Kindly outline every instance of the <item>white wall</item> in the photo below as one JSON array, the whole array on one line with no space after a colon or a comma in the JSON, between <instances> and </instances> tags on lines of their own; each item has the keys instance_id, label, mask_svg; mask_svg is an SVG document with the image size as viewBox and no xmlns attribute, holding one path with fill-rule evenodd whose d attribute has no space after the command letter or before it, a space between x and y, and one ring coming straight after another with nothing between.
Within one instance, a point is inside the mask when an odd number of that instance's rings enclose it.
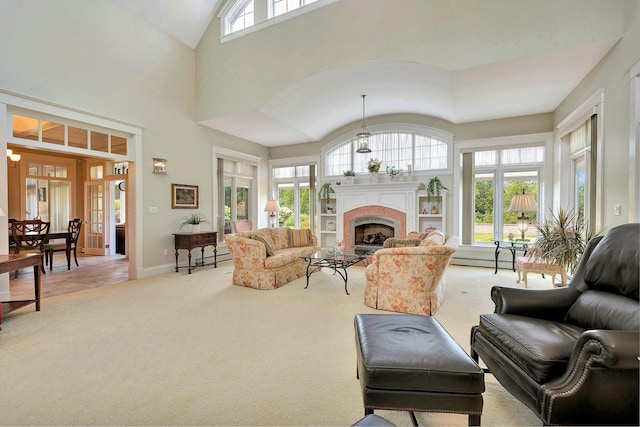
<instances>
[{"instance_id":1,"label":"white wall","mask_svg":"<svg viewBox=\"0 0 640 427\"><path fill-rule=\"evenodd\" d=\"M164 256L164 249L173 247L173 235L186 211L171 209L170 183L200 185L200 210L211 218L213 214L211 146L217 145L255 154L267 160L267 151L264 147L205 128L195 123L195 52L115 2L102 0L1 0L0 7L0 89L108 118L134 124L143 129L143 146L140 166L142 173L142 275L168 270L174 261L173 255ZM152 157L166 157L168 174L164 176L152 174ZM159 207L159 214L146 214L149 206Z\"/></svg>"},{"instance_id":2,"label":"white wall","mask_svg":"<svg viewBox=\"0 0 640 427\"><path fill-rule=\"evenodd\" d=\"M640 2L636 0L625 0L624 27L624 34L621 40L560 105L554 113L554 124L557 125L600 89L604 89L604 99L603 154L603 170L599 172L603 181L602 211L596 213L602 217L600 223L606 228L629 222L629 213L633 206L629 191L630 173L639 174L638 170L630 165L629 152L629 142L639 137L630 136L630 83L629 76L631 68L640 58ZM620 216L614 215L614 204L621 204L622 211ZM556 162L554 166L556 176L560 175L561 168L566 166Z\"/></svg>"}]
</instances>

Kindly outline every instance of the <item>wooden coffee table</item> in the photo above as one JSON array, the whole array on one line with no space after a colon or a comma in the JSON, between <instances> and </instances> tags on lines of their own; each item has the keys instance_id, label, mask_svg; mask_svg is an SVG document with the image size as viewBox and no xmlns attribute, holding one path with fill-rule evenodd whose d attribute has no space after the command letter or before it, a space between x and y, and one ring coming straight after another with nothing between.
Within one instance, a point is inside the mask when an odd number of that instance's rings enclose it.
<instances>
[{"instance_id":1,"label":"wooden coffee table","mask_svg":"<svg viewBox=\"0 0 640 427\"><path fill-rule=\"evenodd\" d=\"M346 294L350 295L348 291L347 284L348 275L347 274L347 268L357 263L362 262L366 267L366 254L360 254L356 253L352 250L345 250L341 252L337 252L332 248L325 248L312 254L299 257L308 262L306 273L306 284L305 289L307 289L309 284L309 278L312 273L320 270L321 268L326 267L333 269L334 273L338 273L344 281Z\"/></svg>"}]
</instances>

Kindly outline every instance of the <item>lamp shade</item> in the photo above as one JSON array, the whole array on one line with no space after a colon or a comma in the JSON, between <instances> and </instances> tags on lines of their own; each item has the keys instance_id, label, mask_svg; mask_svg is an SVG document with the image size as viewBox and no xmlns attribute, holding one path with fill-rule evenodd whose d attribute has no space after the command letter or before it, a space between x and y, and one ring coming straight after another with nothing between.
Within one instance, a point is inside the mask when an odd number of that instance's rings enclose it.
<instances>
[{"instance_id":1,"label":"lamp shade","mask_svg":"<svg viewBox=\"0 0 640 427\"><path fill-rule=\"evenodd\" d=\"M276 200L268 200L264 210L266 212L276 212L280 210L279 202Z\"/></svg>"},{"instance_id":2,"label":"lamp shade","mask_svg":"<svg viewBox=\"0 0 640 427\"><path fill-rule=\"evenodd\" d=\"M532 195L523 194L519 194L514 196L512 200L508 209L509 212L535 212L539 209L535 199Z\"/></svg>"}]
</instances>

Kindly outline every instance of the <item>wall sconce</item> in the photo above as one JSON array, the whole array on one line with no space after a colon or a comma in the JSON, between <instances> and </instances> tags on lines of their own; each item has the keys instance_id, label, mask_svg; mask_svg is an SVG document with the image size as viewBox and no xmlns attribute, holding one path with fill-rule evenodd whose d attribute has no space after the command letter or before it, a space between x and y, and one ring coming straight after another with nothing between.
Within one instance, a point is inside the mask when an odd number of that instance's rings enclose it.
<instances>
[{"instance_id":1,"label":"wall sconce","mask_svg":"<svg viewBox=\"0 0 640 427\"><path fill-rule=\"evenodd\" d=\"M156 174L162 174L166 175L167 174L166 169L166 159L158 158L153 158L153 173Z\"/></svg>"},{"instance_id":2,"label":"wall sconce","mask_svg":"<svg viewBox=\"0 0 640 427\"><path fill-rule=\"evenodd\" d=\"M13 153L12 149L7 149L7 158L10 167L14 168L17 166L17 162L19 162L21 158L21 154Z\"/></svg>"},{"instance_id":3,"label":"wall sconce","mask_svg":"<svg viewBox=\"0 0 640 427\"><path fill-rule=\"evenodd\" d=\"M266 205L264 211L269 213L269 226L272 227L276 227L276 214L280 209L280 208L278 200L268 200Z\"/></svg>"}]
</instances>

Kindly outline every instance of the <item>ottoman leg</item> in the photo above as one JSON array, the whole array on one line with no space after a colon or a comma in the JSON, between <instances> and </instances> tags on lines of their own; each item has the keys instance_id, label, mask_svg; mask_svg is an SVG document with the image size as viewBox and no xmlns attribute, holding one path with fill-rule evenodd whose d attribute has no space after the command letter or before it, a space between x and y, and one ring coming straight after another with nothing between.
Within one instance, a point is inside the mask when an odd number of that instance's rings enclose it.
<instances>
[{"instance_id":1,"label":"ottoman leg","mask_svg":"<svg viewBox=\"0 0 640 427\"><path fill-rule=\"evenodd\" d=\"M412 421L412 425L415 427L418 427L419 425L416 418L415 413L413 411L409 411L410 416Z\"/></svg>"},{"instance_id":2,"label":"ottoman leg","mask_svg":"<svg viewBox=\"0 0 640 427\"><path fill-rule=\"evenodd\" d=\"M468 425L471 426L480 426L481 424L481 416L479 415L469 415L469 420Z\"/></svg>"},{"instance_id":3,"label":"ottoman leg","mask_svg":"<svg viewBox=\"0 0 640 427\"><path fill-rule=\"evenodd\" d=\"M370 408L364 408L364 413L365 417L368 415L374 414L374 410Z\"/></svg>"}]
</instances>

